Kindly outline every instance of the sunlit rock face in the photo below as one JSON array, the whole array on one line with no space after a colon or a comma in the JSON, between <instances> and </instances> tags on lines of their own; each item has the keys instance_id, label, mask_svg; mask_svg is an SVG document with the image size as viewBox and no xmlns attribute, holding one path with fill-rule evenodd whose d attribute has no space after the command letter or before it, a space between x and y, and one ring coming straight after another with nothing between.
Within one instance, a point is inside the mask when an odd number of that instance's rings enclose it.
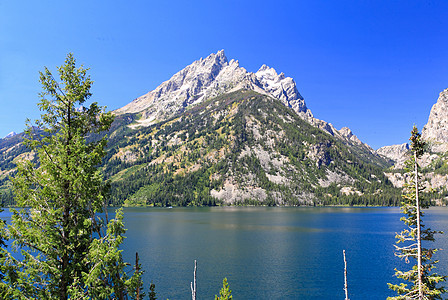
<instances>
[{"instance_id":1,"label":"sunlit rock face","mask_svg":"<svg viewBox=\"0 0 448 300\"><path fill-rule=\"evenodd\" d=\"M435 152L446 152L448 148L448 89L446 89L440 93L437 102L433 106L430 113L427 124L423 127L422 134L423 139L431 143L432 149Z\"/></svg>"}]
</instances>

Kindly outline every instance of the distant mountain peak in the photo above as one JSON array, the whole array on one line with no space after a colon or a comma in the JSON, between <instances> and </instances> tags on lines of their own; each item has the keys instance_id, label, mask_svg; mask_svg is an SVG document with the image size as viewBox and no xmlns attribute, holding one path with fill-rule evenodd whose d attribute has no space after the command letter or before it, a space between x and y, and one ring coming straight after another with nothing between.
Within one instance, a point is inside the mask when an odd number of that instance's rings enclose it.
<instances>
[{"instance_id":1,"label":"distant mountain peak","mask_svg":"<svg viewBox=\"0 0 448 300\"><path fill-rule=\"evenodd\" d=\"M14 132L11 132L3 138L7 139L5 138L10 138L16 135L17 135L17 133L13 131Z\"/></svg>"},{"instance_id":2,"label":"distant mountain peak","mask_svg":"<svg viewBox=\"0 0 448 300\"><path fill-rule=\"evenodd\" d=\"M395 163L399 163L401 165L399 166L404 165L404 161L407 159L406 154L407 154L409 150L409 146L407 143L403 143L403 144L384 146L376 150L376 153L382 156L391 160Z\"/></svg>"},{"instance_id":3,"label":"distant mountain peak","mask_svg":"<svg viewBox=\"0 0 448 300\"><path fill-rule=\"evenodd\" d=\"M221 70L224 66L228 65L228 60L224 52L224 50L221 50L216 53L217 54L213 53L211 54L204 59L202 58L198 61L196 61L189 66L194 67L198 67L198 66L213 73L215 73L219 70Z\"/></svg>"},{"instance_id":4,"label":"distant mountain peak","mask_svg":"<svg viewBox=\"0 0 448 300\"><path fill-rule=\"evenodd\" d=\"M259 72L263 72L271 70L274 70L275 73L275 69L271 68L265 64L263 64L257 72L257 73Z\"/></svg>"}]
</instances>

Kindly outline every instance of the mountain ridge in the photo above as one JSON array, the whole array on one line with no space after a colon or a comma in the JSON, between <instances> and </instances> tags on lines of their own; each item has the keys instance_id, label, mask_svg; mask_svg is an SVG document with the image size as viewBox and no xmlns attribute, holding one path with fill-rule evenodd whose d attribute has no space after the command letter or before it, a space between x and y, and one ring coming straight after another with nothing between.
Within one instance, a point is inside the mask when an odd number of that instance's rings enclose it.
<instances>
[{"instance_id":1,"label":"mountain ridge","mask_svg":"<svg viewBox=\"0 0 448 300\"><path fill-rule=\"evenodd\" d=\"M311 111L307 106L304 99L298 90L294 78L286 77L284 73L278 74L275 69L263 64L257 72L253 73L240 66L238 61L233 59L229 61L223 49L204 58L195 61L175 74L168 80L162 83L153 90L137 98L123 107L114 111L115 114L138 113L142 116L131 125L133 129L139 126L148 126L172 117L201 102L224 93L236 91L240 89L249 89L262 94L269 95L283 102L285 106L292 108L300 117L312 125L342 140L347 144L361 148L361 151L377 155L375 151L368 145L359 140L350 129L344 127L338 131L332 124L314 117Z\"/></svg>"}]
</instances>

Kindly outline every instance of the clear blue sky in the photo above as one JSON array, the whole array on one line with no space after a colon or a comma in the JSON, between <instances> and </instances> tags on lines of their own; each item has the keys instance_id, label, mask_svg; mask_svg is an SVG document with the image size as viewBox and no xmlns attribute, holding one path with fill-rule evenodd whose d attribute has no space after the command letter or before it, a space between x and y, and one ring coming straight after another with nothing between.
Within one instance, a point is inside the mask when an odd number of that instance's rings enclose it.
<instances>
[{"instance_id":1,"label":"clear blue sky","mask_svg":"<svg viewBox=\"0 0 448 300\"><path fill-rule=\"evenodd\" d=\"M67 52L73 52L79 63L91 68L90 75L95 82L92 99L112 110L123 106L139 96L153 89L190 63L213 52L224 49L229 60L233 58L239 60L241 66L254 73L264 63L294 79L308 106L316 117L332 123L338 128L348 126L363 141L376 148L381 146L406 142L413 124L421 127L426 123L432 105L436 102L439 92L448 87L448 1L379 1L320 1L316 0L302 1L137 1L83 1L32 1L0 0L0 138L12 131L22 132L26 118L35 119L40 115L36 105L41 89L37 74L46 66L53 70L64 62Z\"/></svg>"}]
</instances>

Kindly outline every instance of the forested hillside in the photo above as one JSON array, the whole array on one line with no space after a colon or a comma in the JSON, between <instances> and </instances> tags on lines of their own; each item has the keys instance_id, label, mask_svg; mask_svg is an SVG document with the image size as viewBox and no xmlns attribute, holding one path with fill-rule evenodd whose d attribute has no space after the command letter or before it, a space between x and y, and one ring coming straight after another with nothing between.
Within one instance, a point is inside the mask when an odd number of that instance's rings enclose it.
<instances>
[{"instance_id":1,"label":"forested hillside","mask_svg":"<svg viewBox=\"0 0 448 300\"><path fill-rule=\"evenodd\" d=\"M242 90L206 101L167 121L134 131L123 125L133 123L134 115L122 115L117 120L114 129L110 132L109 151L104 167L104 173L111 183L111 193L110 204L115 205L125 203L129 205L214 205L218 203L237 204L293 205L306 204L363 204L392 205L399 199L399 192L395 190L382 173L382 167L363 161L349 148L328 134L310 125L276 99L250 91Z\"/></svg>"},{"instance_id":2,"label":"forested hillside","mask_svg":"<svg viewBox=\"0 0 448 300\"><path fill-rule=\"evenodd\" d=\"M248 90L241 90L205 101L168 120L147 127L131 129L139 114L125 114L117 116L108 135L108 154L102 167L104 176L110 183L109 205L214 205L218 204L285 205L320 205L339 204L362 205L396 205L401 193L391 185L382 170L388 163L375 157L375 163L369 163L365 155L360 158L359 149L350 148L340 140L302 120L293 110L285 106L277 99ZM2 141L1 163L2 201L6 204L12 204L8 176L13 174L14 160L33 157L18 143L22 137L17 136L14 141Z\"/></svg>"}]
</instances>

